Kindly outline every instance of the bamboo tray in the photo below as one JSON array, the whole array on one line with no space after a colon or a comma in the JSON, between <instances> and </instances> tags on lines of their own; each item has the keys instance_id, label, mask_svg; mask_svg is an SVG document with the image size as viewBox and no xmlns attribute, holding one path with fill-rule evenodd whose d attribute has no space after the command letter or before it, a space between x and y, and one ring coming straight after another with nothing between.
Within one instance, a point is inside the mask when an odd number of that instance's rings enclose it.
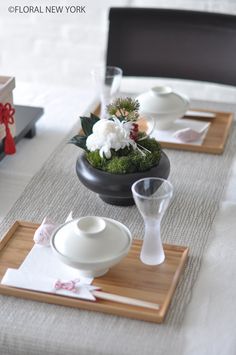
<instances>
[{"instance_id":1,"label":"bamboo tray","mask_svg":"<svg viewBox=\"0 0 236 355\"><path fill-rule=\"evenodd\" d=\"M142 241L134 240L130 253L118 265L114 267L104 276L94 280L93 284L101 287L102 291L160 304L160 309L155 311L151 309L129 305L98 299L94 302L77 299L58 295L32 291L23 289L5 286L0 284L0 294L18 297L32 300L72 307L111 314L158 323L162 323L166 315L180 277L188 257L188 248L179 246L164 244L166 259L164 263L158 266L150 266L144 265L139 259L139 255ZM33 239L33 233L39 225L27 222L17 221L9 230L0 242L0 281L8 268L18 268L21 264L34 244Z\"/></svg>"},{"instance_id":2,"label":"bamboo tray","mask_svg":"<svg viewBox=\"0 0 236 355\"><path fill-rule=\"evenodd\" d=\"M208 111L216 114L215 118L208 119L210 118L194 117L194 120L197 120L205 122L211 122L210 126L204 139L203 143L200 145L196 145L189 143L175 143L160 141L162 148L168 148L184 150L196 152L208 153L213 154L222 154L224 150L227 139L233 119L233 113L227 112L219 112L210 110L212 111ZM204 112L208 112L205 109ZM185 117L189 119L191 117ZM200 112L199 108L197 111Z\"/></svg>"},{"instance_id":3,"label":"bamboo tray","mask_svg":"<svg viewBox=\"0 0 236 355\"><path fill-rule=\"evenodd\" d=\"M191 111L204 112L209 112L217 114L214 118L205 118L198 116L194 117L193 119L205 122L211 122L211 123L204 140L201 145L196 145L189 143L176 143L165 141L158 140L163 148L182 150L197 152L213 154L222 154L224 150L227 139L229 134L233 119L233 113L229 112L220 112L220 111L193 109L191 107ZM141 130L147 130L147 125L143 119L140 125ZM99 116L100 110L100 106L98 106L94 113ZM191 119L191 118L186 116L186 118Z\"/></svg>"}]
</instances>

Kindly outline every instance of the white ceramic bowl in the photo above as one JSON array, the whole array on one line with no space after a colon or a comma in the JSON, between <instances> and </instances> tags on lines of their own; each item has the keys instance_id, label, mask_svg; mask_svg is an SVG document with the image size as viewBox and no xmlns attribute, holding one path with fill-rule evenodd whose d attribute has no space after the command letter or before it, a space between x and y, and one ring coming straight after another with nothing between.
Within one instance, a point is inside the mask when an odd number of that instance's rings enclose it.
<instances>
[{"instance_id":1,"label":"white ceramic bowl","mask_svg":"<svg viewBox=\"0 0 236 355\"><path fill-rule=\"evenodd\" d=\"M131 246L132 240L131 234L127 227L117 221L107 218L92 216L89 216L68 222L58 228L53 234L51 240L51 245L53 250L61 261L66 264L77 269L81 276L90 277L96 277L104 275L108 270L108 269L121 261L123 257L127 255Z\"/></svg>"},{"instance_id":2,"label":"white ceramic bowl","mask_svg":"<svg viewBox=\"0 0 236 355\"><path fill-rule=\"evenodd\" d=\"M165 86L157 86L135 98L140 102L140 108L139 110L141 115L146 115L151 117L154 119L156 128L161 130L168 129L173 122L177 119L182 117L185 113L189 107L189 102L188 98L181 94L172 91L171 87Z\"/></svg>"}]
</instances>

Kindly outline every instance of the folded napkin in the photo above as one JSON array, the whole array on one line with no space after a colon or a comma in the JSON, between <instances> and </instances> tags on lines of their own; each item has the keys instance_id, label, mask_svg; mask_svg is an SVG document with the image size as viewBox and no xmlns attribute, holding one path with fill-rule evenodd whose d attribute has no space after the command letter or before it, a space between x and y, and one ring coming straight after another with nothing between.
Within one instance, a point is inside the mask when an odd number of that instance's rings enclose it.
<instances>
[{"instance_id":1,"label":"folded napkin","mask_svg":"<svg viewBox=\"0 0 236 355\"><path fill-rule=\"evenodd\" d=\"M88 283L87 284L88 280L82 279L73 279L62 280L40 275L35 273L28 270L18 270L9 268L2 279L1 283L8 286L26 289L34 291L50 293L54 293L66 296L88 300L93 301L97 300L96 299L91 292L100 288L93 286Z\"/></svg>"},{"instance_id":2,"label":"folded napkin","mask_svg":"<svg viewBox=\"0 0 236 355\"><path fill-rule=\"evenodd\" d=\"M19 268L20 269L8 269L2 279L1 284L13 287L23 288L30 290L51 293L56 293L61 295L95 301L96 299L91 292L100 288L91 285L93 278L89 277L78 277L78 270L64 264L55 256L50 246L49 248L51 236L57 225L47 217L45 217L42 223L36 230L33 237L35 244ZM72 213L71 211L66 220L66 223L72 219Z\"/></svg>"},{"instance_id":3,"label":"folded napkin","mask_svg":"<svg viewBox=\"0 0 236 355\"><path fill-rule=\"evenodd\" d=\"M27 289L41 292L54 293L66 296L95 301L96 299L91 292L100 288L91 285L93 278L84 277L78 276L78 270L77 270L62 263L54 254L51 248L49 247L51 236L57 225L46 217L36 231L33 238L35 242L35 244L21 265L19 269L8 269L2 279L0 283L8 286ZM67 222L72 219L72 213L70 213L65 222Z\"/></svg>"},{"instance_id":4,"label":"folded napkin","mask_svg":"<svg viewBox=\"0 0 236 355\"><path fill-rule=\"evenodd\" d=\"M19 269L8 269L2 279L1 283L8 286L22 288L41 292L54 293L66 296L84 299L94 301L96 300L91 291L99 289L91 284L94 278L90 278L78 276L78 271L60 262L53 252L51 248L35 245L31 250L22 264ZM69 284L75 285L75 290L68 287Z\"/></svg>"},{"instance_id":5,"label":"folded napkin","mask_svg":"<svg viewBox=\"0 0 236 355\"><path fill-rule=\"evenodd\" d=\"M178 119L166 130L154 130L151 136L155 138L160 141L174 143L190 143L196 145L201 145L206 135L210 125L210 122L203 122L198 120L188 119Z\"/></svg>"}]
</instances>

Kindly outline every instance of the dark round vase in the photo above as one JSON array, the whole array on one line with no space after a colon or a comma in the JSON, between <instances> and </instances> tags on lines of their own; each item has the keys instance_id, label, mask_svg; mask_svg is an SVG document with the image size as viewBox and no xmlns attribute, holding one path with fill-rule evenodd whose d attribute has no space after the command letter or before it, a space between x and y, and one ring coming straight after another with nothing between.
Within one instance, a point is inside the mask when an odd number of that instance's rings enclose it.
<instances>
[{"instance_id":1,"label":"dark round vase","mask_svg":"<svg viewBox=\"0 0 236 355\"><path fill-rule=\"evenodd\" d=\"M134 201L132 196L131 187L134 182L140 179L150 177L157 177L167 179L169 175L170 169L170 163L168 158L166 154L162 151L162 155L158 165L155 166L149 170L144 172L131 173L125 174L116 174L108 173L93 167L89 164L84 154L80 156L77 160L76 167L76 172L79 179L87 188L99 194L100 198L105 202L109 204L122 206L126 206L133 205Z\"/></svg>"}]
</instances>

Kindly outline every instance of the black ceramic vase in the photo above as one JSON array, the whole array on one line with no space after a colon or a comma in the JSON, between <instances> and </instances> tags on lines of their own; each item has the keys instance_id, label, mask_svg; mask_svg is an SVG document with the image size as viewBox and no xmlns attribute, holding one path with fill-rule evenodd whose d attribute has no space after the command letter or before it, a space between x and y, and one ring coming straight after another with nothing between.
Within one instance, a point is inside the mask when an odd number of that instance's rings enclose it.
<instances>
[{"instance_id":1,"label":"black ceramic vase","mask_svg":"<svg viewBox=\"0 0 236 355\"><path fill-rule=\"evenodd\" d=\"M100 198L105 202L109 204L122 206L126 206L133 205L134 201L132 196L131 187L134 182L140 179L150 177L157 177L167 179L169 175L170 169L170 163L168 158L166 154L162 151L162 155L158 165L155 166L149 170L144 172L131 173L125 174L116 174L108 173L104 171L97 169L91 166L88 162L84 154L80 156L77 160L76 167L76 172L80 181L89 189L99 194Z\"/></svg>"}]
</instances>

